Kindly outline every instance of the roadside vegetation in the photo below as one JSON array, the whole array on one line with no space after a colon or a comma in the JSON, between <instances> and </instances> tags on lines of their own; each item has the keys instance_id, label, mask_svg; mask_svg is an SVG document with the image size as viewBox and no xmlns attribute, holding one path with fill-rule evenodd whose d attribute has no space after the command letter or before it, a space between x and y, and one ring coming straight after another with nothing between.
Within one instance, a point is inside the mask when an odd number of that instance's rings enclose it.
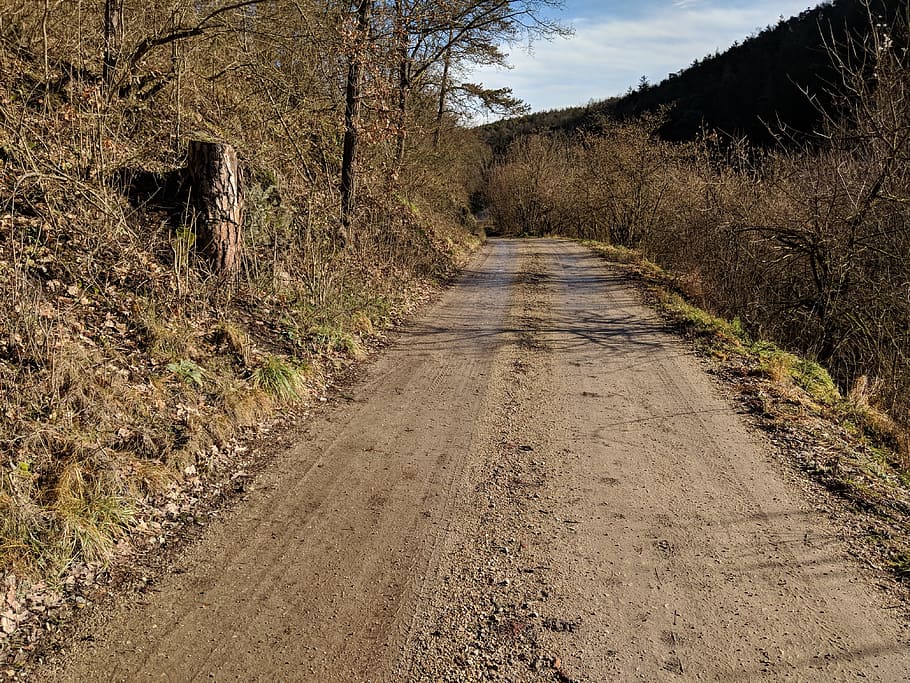
<instances>
[{"instance_id":1,"label":"roadside vegetation","mask_svg":"<svg viewBox=\"0 0 910 683\"><path fill-rule=\"evenodd\" d=\"M614 124L606 135L585 135L576 139L536 136L516 141L503 162L492 169L489 190L492 221L506 233L562 234L639 250L650 260L684 276L688 292L698 305L730 319L737 318L752 336L771 340L822 363L845 393L863 383L875 402L898 422L910 424L910 299L907 295L910 270L907 198L910 194L903 162L908 150L901 120L882 121L883 112L858 112L865 130L842 129L838 147L763 153L736 143L723 149L715 135L696 143L669 143L652 136L658 117Z\"/></svg>"},{"instance_id":2,"label":"roadside vegetation","mask_svg":"<svg viewBox=\"0 0 910 683\"><path fill-rule=\"evenodd\" d=\"M861 384L873 402L902 424L910 424L910 298L910 177L907 172L910 71L905 23L889 28L874 25L863 43L850 44L851 61L842 63L841 106L810 146L764 150L709 132L693 143L669 143L654 135L662 119L660 113L625 122L604 122L604 133L581 133L574 137L534 135L516 140L489 173L488 196L492 221L505 233L562 234L637 250L651 261L681 275L693 303L724 317L739 320L745 332L816 360L829 371L843 393Z\"/></svg>"}]
</instances>

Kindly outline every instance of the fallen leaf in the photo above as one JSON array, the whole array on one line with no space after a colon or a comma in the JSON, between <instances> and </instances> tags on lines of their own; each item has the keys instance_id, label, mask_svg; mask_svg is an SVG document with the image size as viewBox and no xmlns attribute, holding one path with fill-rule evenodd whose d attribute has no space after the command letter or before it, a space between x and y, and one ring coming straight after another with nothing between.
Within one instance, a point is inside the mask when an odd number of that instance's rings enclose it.
<instances>
[{"instance_id":1,"label":"fallen leaf","mask_svg":"<svg viewBox=\"0 0 910 683\"><path fill-rule=\"evenodd\" d=\"M16 628L15 622L3 615L0 619L0 627L5 634L10 635L15 632Z\"/></svg>"}]
</instances>

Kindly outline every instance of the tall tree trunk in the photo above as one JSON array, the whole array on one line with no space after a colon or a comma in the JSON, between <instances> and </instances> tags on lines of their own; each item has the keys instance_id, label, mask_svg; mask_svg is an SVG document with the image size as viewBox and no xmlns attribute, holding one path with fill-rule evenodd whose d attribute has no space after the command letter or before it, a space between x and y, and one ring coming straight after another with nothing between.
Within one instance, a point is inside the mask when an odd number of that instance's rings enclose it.
<instances>
[{"instance_id":1,"label":"tall tree trunk","mask_svg":"<svg viewBox=\"0 0 910 683\"><path fill-rule=\"evenodd\" d=\"M201 141L191 141L189 145L188 164L197 222L197 241L215 272L227 276L236 270L240 249L244 207L239 164L235 150L230 145Z\"/></svg>"},{"instance_id":2,"label":"tall tree trunk","mask_svg":"<svg viewBox=\"0 0 910 683\"><path fill-rule=\"evenodd\" d=\"M175 109L174 150L179 151L181 145L182 125L182 70L180 60L180 45L179 41L174 41L172 45L171 58L171 67L174 74L174 99ZM177 11L175 10L172 16L172 31L177 31L178 23Z\"/></svg>"},{"instance_id":3,"label":"tall tree trunk","mask_svg":"<svg viewBox=\"0 0 910 683\"><path fill-rule=\"evenodd\" d=\"M396 173L404 159L407 134L407 104L410 85L410 63L403 49L399 65L398 106L398 122L397 122L395 167Z\"/></svg>"},{"instance_id":4,"label":"tall tree trunk","mask_svg":"<svg viewBox=\"0 0 910 683\"><path fill-rule=\"evenodd\" d=\"M104 39L102 73L102 83L105 96L110 97L116 70L122 50L124 30L123 13L123 0L105 0L104 15Z\"/></svg>"},{"instance_id":5,"label":"tall tree trunk","mask_svg":"<svg viewBox=\"0 0 910 683\"><path fill-rule=\"evenodd\" d=\"M49 4L49 0L44 0L41 29L42 27L43 51L44 83L45 93L47 93L50 83L49 49L48 26L48 20L50 11Z\"/></svg>"},{"instance_id":6,"label":"tall tree trunk","mask_svg":"<svg viewBox=\"0 0 910 683\"><path fill-rule=\"evenodd\" d=\"M393 169L393 174L397 174L404 157L406 134L407 93L410 83L410 72L408 58L409 34L407 25L405 4L403 0L395 0L394 33L398 63L397 110L397 119L395 163Z\"/></svg>"},{"instance_id":7,"label":"tall tree trunk","mask_svg":"<svg viewBox=\"0 0 910 683\"><path fill-rule=\"evenodd\" d=\"M441 139L441 131L443 119L445 112L445 105L448 92L448 84L451 61L451 48L447 48L445 53L443 63L443 68L440 85L436 122L433 139L434 149L438 150ZM451 42L452 38L452 34L450 30L449 41Z\"/></svg>"},{"instance_id":8,"label":"tall tree trunk","mask_svg":"<svg viewBox=\"0 0 910 683\"><path fill-rule=\"evenodd\" d=\"M349 233L356 196L356 158L359 139L358 129L361 105L362 63L369 31L369 23L374 0L359 0L358 11L358 26L359 40L350 59L347 78L345 105L345 128L340 186L342 229L341 240L345 243L350 237Z\"/></svg>"}]
</instances>

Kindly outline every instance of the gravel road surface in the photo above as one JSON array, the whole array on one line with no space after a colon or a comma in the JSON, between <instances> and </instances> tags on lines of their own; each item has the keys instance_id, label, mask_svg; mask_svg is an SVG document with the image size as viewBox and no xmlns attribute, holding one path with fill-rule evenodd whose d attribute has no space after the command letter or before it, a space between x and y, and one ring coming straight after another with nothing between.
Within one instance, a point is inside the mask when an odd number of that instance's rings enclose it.
<instances>
[{"instance_id":1,"label":"gravel road surface","mask_svg":"<svg viewBox=\"0 0 910 683\"><path fill-rule=\"evenodd\" d=\"M845 539L808 502L681 341L672 336L618 273L582 247L560 240L493 240L479 253L457 285L365 370L357 385L299 432L299 440L254 481L247 496L180 559L174 571L141 598L123 599L90 639L74 645L65 666L44 673L48 679L72 681L461 681L910 680L910 648L902 614L849 557Z\"/></svg>"}]
</instances>

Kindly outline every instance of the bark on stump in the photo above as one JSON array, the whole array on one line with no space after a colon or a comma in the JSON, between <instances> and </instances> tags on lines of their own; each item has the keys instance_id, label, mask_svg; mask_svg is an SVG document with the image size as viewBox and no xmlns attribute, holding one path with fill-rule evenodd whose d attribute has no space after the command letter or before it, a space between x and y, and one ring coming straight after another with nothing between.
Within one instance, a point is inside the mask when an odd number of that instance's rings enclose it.
<instances>
[{"instance_id":1,"label":"bark on stump","mask_svg":"<svg viewBox=\"0 0 910 683\"><path fill-rule=\"evenodd\" d=\"M240 249L244 207L240 177L240 169L236 152L230 145L203 141L190 141L188 155L188 165L197 224L197 242L216 273L229 276L236 268Z\"/></svg>"}]
</instances>

